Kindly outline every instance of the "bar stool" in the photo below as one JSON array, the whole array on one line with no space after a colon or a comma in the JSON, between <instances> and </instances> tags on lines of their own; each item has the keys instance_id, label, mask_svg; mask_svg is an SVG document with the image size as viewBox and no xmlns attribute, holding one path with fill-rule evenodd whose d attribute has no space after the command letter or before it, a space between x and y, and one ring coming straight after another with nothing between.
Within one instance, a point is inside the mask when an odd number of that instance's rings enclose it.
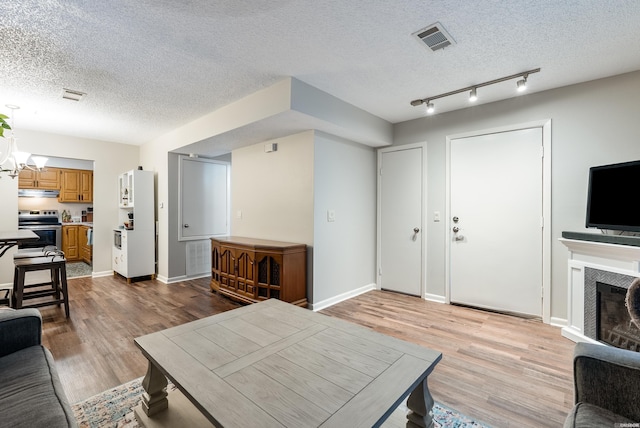
<instances>
[{"instance_id":1,"label":"bar stool","mask_svg":"<svg viewBox=\"0 0 640 428\"><path fill-rule=\"evenodd\" d=\"M37 248L26 250L22 250L18 252L14 253L14 260L18 259L48 256L58 254L62 254L61 250L59 250L56 246L51 245L41 248Z\"/></svg>"},{"instance_id":2,"label":"bar stool","mask_svg":"<svg viewBox=\"0 0 640 428\"><path fill-rule=\"evenodd\" d=\"M16 309L31 307L38 307L65 304L65 317L69 318L69 304L66 271L66 260L62 252L51 253L52 255L27 258L19 258L14 260L15 268L12 298L12 307ZM27 272L41 271L44 270L50 270L51 281L41 283L25 285L25 276ZM29 304L22 304L26 300L39 298L53 296L53 300L42 301ZM49 285L51 287L43 290L43 287Z\"/></svg>"}]
</instances>

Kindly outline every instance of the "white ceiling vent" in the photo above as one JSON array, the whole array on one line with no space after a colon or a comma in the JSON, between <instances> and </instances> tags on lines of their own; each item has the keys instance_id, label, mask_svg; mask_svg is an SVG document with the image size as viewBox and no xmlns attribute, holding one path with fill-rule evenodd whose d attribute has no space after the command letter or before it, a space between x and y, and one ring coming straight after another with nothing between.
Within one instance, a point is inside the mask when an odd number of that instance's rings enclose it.
<instances>
[{"instance_id":1,"label":"white ceiling vent","mask_svg":"<svg viewBox=\"0 0 640 428\"><path fill-rule=\"evenodd\" d=\"M433 51L439 50L456 43L439 22L436 23L431 25L412 34L419 40L419 41Z\"/></svg>"},{"instance_id":2,"label":"white ceiling vent","mask_svg":"<svg viewBox=\"0 0 640 428\"><path fill-rule=\"evenodd\" d=\"M66 99L75 101L79 101L83 99L86 94L82 92L74 90L63 88L63 98Z\"/></svg>"}]
</instances>

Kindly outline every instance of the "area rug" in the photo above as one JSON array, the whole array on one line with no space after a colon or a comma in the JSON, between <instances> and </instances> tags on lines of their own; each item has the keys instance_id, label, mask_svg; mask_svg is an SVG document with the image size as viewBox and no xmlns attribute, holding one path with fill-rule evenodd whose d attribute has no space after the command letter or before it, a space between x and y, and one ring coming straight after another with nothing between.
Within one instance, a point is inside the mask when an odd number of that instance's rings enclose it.
<instances>
[{"instance_id":1,"label":"area rug","mask_svg":"<svg viewBox=\"0 0 640 428\"><path fill-rule=\"evenodd\" d=\"M92 267L86 263L82 262L69 262L66 264L67 278L72 278L76 277L91 276L92 274Z\"/></svg>"},{"instance_id":2,"label":"area rug","mask_svg":"<svg viewBox=\"0 0 640 428\"><path fill-rule=\"evenodd\" d=\"M73 412L80 428L139 428L131 409L139 403L143 390L141 384L142 378L139 378L96 395L84 401L72 405ZM478 422L454 410L440 404L436 403L433 410L435 427L448 428L488 428L488 426ZM169 382L168 391L176 388Z\"/></svg>"}]
</instances>

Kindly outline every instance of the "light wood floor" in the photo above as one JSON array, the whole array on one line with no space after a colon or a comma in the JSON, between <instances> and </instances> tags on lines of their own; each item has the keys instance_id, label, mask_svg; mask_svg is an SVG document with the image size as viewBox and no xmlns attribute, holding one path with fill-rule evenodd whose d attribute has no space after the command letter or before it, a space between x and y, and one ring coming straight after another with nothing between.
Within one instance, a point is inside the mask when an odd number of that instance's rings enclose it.
<instances>
[{"instance_id":1,"label":"light wood floor","mask_svg":"<svg viewBox=\"0 0 640 428\"><path fill-rule=\"evenodd\" d=\"M373 291L333 306L322 313L358 323L387 334L441 351L444 356L429 379L429 384L435 400L496 427L559 427L572 405L571 358L574 343L560 336L560 330L537 321L461 307L428 302L421 299L388 292ZM62 382L70 402L76 402L145 374L147 362L133 343L133 338L234 308L239 305L208 291L208 278L168 285L155 281L141 281L130 284L118 277L95 278L78 278L69 280L71 317L66 321L62 309L54 307L40 308L43 315L43 342L53 353Z\"/></svg>"}]
</instances>

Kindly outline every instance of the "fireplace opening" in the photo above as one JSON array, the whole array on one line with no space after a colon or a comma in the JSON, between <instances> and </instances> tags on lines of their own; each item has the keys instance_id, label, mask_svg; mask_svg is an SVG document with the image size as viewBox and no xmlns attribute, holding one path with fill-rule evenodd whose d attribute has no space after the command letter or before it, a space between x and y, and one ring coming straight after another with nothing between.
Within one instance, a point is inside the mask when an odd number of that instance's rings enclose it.
<instances>
[{"instance_id":1,"label":"fireplace opening","mask_svg":"<svg viewBox=\"0 0 640 428\"><path fill-rule=\"evenodd\" d=\"M596 339L601 342L620 348L640 352L640 329L632 322L627 309L625 301L627 290L624 288L600 282L596 282Z\"/></svg>"}]
</instances>

